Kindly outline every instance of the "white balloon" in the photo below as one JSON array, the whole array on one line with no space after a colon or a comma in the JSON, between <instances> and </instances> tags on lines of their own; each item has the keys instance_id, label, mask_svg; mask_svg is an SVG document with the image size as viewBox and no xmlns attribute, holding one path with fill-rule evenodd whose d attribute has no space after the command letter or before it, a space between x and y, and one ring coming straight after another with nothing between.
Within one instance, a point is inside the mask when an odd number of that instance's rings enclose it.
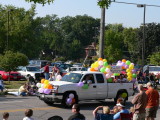
<instances>
[{"instance_id":1,"label":"white balloon","mask_svg":"<svg viewBox=\"0 0 160 120\"><path fill-rule=\"evenodd\" d=\"M74 94L70 93L69 95L70 96L68 97L73 99L74 98Z\"/></svg>"}]
</instances>

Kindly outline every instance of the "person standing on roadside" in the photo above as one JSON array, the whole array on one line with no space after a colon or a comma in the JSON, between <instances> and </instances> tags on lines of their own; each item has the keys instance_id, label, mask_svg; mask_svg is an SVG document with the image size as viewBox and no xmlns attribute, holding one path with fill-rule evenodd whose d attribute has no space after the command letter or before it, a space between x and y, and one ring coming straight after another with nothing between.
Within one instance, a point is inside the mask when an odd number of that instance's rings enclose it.
<instances>
[{"instance_id":1,"label":"person standing on roadside","mask_svg":"<svg viewBox=\"0 0 160 120\"><path fill-rule=\"evenodd\" d=\"M0 77L0 88L1 92L3 92L4 86L1 74Z\"/></svg>"},{"instance_id":2,"label":"person standing on roadside","mask_svg":"<svg viewBox=\"0 0 160 120\"><path fill-rule=\"evenodd\" d=\"M46 66L44 68L44 75L46 80L50 79L49 78L49 63L46 63Z\"/></svg>"},{"instance_id":3,"label":"person standing on roadside","mask_svg":"<svg viewBox=\"0 0 160 120\"><path fill-rule=\"evenodd\" d=\"M157 111L159 106L159 94L157 90L152 87L152 83L150 82L148 82L147 85L148 90L146 92L147 96L147 100L146 113L146 120L154 120L154 118L156 118Z\"/></svg>"},{"instance_id":4,"label":"person standing on roadside","mask_svg":"<svg viewBox=\"0 0 160 120\"><path fill-rule=\"evenodd\" d=\"M85 116L84 115L80 113L80 106L78 104L74 104L72 107L72 113L75 113L69 117L68 120L85 120Z\"/></svg>"},{"instance_id":5,"label":"person standing on roadside","mask_svg":"<svg viewBox=\"0 0 160 120\"><path fill-rule=\"evenodd\" d=\"M132 103L133 105L134 103L134 109L133 120L145 120L145 108L147 104L147 100L146 102L147 98L147 96L143 89L143 88L142 84L139 84L138 87L139 93L133 98Z\"/></svg>"}]
</instances>

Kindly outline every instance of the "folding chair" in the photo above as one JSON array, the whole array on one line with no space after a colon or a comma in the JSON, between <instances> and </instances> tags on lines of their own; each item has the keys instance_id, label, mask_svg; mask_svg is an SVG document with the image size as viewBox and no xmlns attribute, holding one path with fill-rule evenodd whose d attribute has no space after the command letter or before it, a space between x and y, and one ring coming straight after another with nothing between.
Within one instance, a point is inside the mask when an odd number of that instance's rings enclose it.
<instances>
[{"instance_id":1,"label":"folding chair","mask_svg":"<svg viewBox=\"0 0 160 120\"><path fill-rule=\"evenodd\" d=\"M132 120L133 116L132 113L120 113L120 120Z\"/></svg>"}]
</instances>

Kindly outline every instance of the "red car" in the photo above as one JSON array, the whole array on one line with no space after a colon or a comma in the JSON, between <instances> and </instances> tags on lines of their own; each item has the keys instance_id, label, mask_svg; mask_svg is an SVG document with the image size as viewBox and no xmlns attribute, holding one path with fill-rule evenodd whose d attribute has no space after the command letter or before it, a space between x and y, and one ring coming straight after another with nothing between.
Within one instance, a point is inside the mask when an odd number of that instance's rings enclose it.
<instances>
[{"instance_id":1,"label":"red car","mask_svg":"<svg viewBox=\"0 0 160 120\"><path fill-rule=\"evenodd\" d=\"M10 80L18 80L22 79L22 77L20 73L19 72L11 71L10 74ZM8 80L9 74L9 72L6 72L2 70L0 70L0 75L1 75L3 80Z\"/></svg>"}]
</instances>

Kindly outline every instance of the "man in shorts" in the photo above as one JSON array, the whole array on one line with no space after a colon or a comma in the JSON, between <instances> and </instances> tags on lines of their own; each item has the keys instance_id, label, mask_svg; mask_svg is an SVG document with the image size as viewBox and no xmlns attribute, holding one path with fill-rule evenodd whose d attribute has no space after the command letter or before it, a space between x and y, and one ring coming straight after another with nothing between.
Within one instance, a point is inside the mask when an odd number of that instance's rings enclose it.
<instances>
[{"instance_id":1,"label":"man in shorts","mask_svg":"<svg viewBox=\"0 0 160 120\"><path fill-rule=\"evenodd\" d=\"M154 120L154 118L156 118L157 111L159 106L159 94L157 90L153 88L151 82L148 82L147 85L148 90L146 92L147 96L147 100L146 113L146 120Z\"/></svg>"}]
</instances>

